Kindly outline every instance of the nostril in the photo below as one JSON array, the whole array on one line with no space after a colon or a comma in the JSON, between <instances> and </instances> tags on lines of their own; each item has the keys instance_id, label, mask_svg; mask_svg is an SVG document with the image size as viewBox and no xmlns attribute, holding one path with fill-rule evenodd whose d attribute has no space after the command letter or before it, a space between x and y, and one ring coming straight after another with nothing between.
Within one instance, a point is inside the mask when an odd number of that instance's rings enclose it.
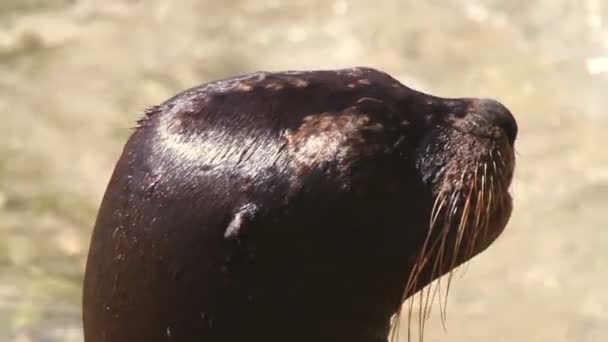
<instances>
[{"instance_id":1,"label":"nostril","mask_svg":"<svg viewBox=\"0 0 608 342\"><path fill-rule=\"evenodd\" d=\"M502 128L507 136L510 143L513 144L517 136L518 127L515 119L508 109L498 101L491 99L479 99L475 105L477 108L477 112L484 116L492 125Z\"/></svg>"}]
</instances>

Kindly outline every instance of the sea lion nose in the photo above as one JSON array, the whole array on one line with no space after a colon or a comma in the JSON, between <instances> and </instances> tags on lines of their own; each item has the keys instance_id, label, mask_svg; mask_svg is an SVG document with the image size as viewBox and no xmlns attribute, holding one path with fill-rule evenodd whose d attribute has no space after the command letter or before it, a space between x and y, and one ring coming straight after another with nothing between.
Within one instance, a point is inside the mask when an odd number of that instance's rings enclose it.
<instances>
[{"instance_id":1,"label":"sea lion nose","mask_svg":"<svg viewBox=\"0 0 608 342\"><path fill-rule=\"evenodd\" d=\"M510 143L513 144L517 136L518 128L515 118L507 108L499 102L493 99L478 99L475 104L478 113L484 117L488 122L490 124L494 126L499 127L504 131Z\"/></svg>"}]
</instances>

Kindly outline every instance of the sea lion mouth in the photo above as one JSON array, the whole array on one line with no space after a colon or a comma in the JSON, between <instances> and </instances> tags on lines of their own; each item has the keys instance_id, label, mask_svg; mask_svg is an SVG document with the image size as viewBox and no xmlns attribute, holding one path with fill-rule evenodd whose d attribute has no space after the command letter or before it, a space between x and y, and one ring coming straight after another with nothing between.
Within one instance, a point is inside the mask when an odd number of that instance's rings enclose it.
<instances>
[{"instance_id":1,"label":"sea lion mouth","mask_svg":"<svg viewBox=\"0 0 608 342\"><path fill-rule=\"evenodd\" d=\"M468 104L458 103L464 112L449 115L424 138L417 151L417 167L425 186L431 191L433 202L427 233L414 262L404 293L403 300L419 293L419 335L423 334L424 324L430 313L430 306L438 294L442 321L445 322L447 300L454 269L489 247L504 230L512 210L512 200L509 190L515 166L514 149L517 127L510 113L500 103L490 100L467 100ZM414 299L409 303L408 318L411 322ZM443 294L441 276L448 274ZM434 286L425 286L437 278Z\"/></svg>"}]
</instances>

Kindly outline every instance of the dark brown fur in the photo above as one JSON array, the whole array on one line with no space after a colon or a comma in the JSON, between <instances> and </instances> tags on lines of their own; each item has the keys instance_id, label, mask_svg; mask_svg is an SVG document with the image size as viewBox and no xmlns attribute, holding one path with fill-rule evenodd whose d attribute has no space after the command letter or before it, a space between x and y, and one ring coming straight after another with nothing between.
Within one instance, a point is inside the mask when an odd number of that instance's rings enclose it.
<instances>
[{"instance_id":1,"label":"dark brown fur","mask_svg":"<svg viewBox=\"0 0 608 342\"><path fill-rule=\"evenodd\" d=\"M251 74L209 83L186 91L147 111L128 141L112 177L100 209L92 239L84 286L84 325L86 342L227 341L387 341L391 322L404 300L488 247L506 226L512 208L508 190L514 166L513 145L518 130L510 112L496 101L476 99L444 99L411 90L383 72L365 67L340 70ZM422 300L430 302L431 291L424 290Z\"/></svg>"}]
</instances>

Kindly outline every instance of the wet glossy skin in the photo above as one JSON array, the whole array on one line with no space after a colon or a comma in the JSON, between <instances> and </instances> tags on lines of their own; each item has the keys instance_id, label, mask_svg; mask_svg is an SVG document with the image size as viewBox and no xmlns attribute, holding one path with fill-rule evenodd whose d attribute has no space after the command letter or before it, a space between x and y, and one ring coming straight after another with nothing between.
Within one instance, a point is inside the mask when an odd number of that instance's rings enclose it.
<instances>
[{"instance_id":1,"label":"wet glossy skin","mask_svg":"<svg viewBox=\"0 0 608 342\"><path fill-rule=\"evenodd\" d=\"M497 181L504 201L490 209L490 232L471 254L462 253L455 265L485 249L504 228L511 210L507 191L513 167L512 146L518 131L514 119L505 107L492 100L438 98L409 89L388 75L372 69L355 68L331 71L258 73L211 83L187 91L148 111L127 143L110 182L96 222L86 272L84 294L84 325L86 342L111 341L386 341L391 316L399 309L406 286L429 231L430 215L435 201L448 185L465 186L453 180L454 165L477 165L482 159L496 159L489 151L502 151L506 158ZM407 298L440 274L424 268L418 282L406 294ZM452 264L444 265L440 273L448 272Z\"/></svg>"}]
</instances>

